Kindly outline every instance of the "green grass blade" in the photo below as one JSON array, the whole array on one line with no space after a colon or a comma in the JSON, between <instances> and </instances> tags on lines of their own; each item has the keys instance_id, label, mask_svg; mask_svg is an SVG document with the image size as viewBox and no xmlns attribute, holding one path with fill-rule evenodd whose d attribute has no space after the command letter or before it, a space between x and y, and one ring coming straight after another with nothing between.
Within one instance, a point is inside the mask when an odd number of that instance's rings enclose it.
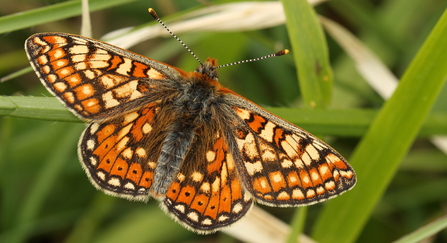
<instances>
[{"instance_id":1,"label":"green grass blade","mask_svg":"<svg viewBox=\"0 0 447 243\"><path fill-rule=\"evenodd\" d=\"M354 153L350 161L357 172L358 182L354 189L342 197L328 202L317 222L313 232L313 237L320 242L353 242L358 236L375 206L381 197L393 176L400 162L408 151L442 88L447 77L447 47L444 42L447 37L447 11L442 16L421 48L402 78L397 89L391 98L387 101Z\"/></svg>"},{"instance_id":2,"label":"green grass blade","mask_svg":"<svg viewBox=\"0 0 447 243\"><path fill-rule=\"evenodd\" d=\"M447 228L447 216L444 216L427 225L422 227L419 229L405 236L400 239L393 242L394 243L415 243L423 241L425 239L430 237L440 231Z\"/></svg>"},{"instance_id":3,"label":"green grass blade","mask_svg":"<svg viewBox=\"0 0 447 243\"><path fill-rule=\"evenodd\" d=\"M12 96L6 97L0 96L0 115L6 115L15 117L30 118L45 120L63 121L72 122L79 122L81 121L77 118L70 112L59 102L55 98L37 97L18 97Z\"/></svg>"},{"instance_id":4,"label":"green grass blade","mask_svg":"<svg viewBox=\"0 0 447 243\"><path fill-rule=\"evenodd\" d=\"M282 0L286 17L286 22L290 40L292 45L292 53L296 63L300 86L305 103L312 108L323 108L329 105L331 98L333 74L329 62L328 51L327 46L321 26L313 9L307 1L303 0Z\"/></svg>"},{"instance_id":5,"label":"green grass blade","mask_svg":"<svg viewBox=\"0 0 447 243\"><path fill-rule=\"evenodd\" d=\"M81 14L81 0L75 0L51 5L44 7L1 17L0 20L0 33L4 33L29 27L35 26L41 24L71 17L76 16ZM94 11L131 2L137 0L90 0L89 3L90 11Z\"/></svg>"},{"instance_id":6,"label":"green grass blade","mask_svg":"<svg viewBox=\"0 0 447 243\"><path fill-rule=\"evenodd\" d=\"M377 114L376 110L358 109L332 110L314 110L294 108L264 107L269 111L299 126L312 133L339 136L361 136L366 132L372 121ZM70 112L59 102L54 98L44 97L0 96L0 115L43 120L74 122L83 122ZM419 135L425 137L431 135L447 135L447 112L438 112L429 115L424 124Z\"/></svg>"}]
</instances>

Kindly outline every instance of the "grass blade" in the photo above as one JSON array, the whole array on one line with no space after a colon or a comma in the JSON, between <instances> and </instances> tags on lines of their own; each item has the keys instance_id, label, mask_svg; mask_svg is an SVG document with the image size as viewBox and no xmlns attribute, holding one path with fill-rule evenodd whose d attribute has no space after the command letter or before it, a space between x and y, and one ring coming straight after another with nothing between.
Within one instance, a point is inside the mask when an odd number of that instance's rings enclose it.
<instances>
[{"instance_id":1,"label":"grass blade","mask_svg":"<svg viewBox=\"0 0 447 243\"><path fill-rule=\"evenodd\" d=\"M292 54L295 60L298 72L299 82L304 100L307 105L313 108L317 107L322 108L326 107L331 101L332 83L333 77L329 62L328 51L327 46L321 26L313 9L307 1L303 0L282 0L286 17L287 27L292 46Z\"/></svg>"},{"instance_id":2,"label":"grass blade","mask_svg":"<svg viewBox=\"0 0 447 243\"><path fill-rule=\"evenodd\" d=\"M396 91L379 113L365 136L354 153L350 161L357 173L359 179L356 188L340 198L328 202L317 222L313 232L314 239L323 242L353 242L360 233L368 218L393 176L400 162L408 151L442 88L447 77L447 47L444 42L447 37L447 11L442 16L402 78Z\"/></svg>"}]
</instances>

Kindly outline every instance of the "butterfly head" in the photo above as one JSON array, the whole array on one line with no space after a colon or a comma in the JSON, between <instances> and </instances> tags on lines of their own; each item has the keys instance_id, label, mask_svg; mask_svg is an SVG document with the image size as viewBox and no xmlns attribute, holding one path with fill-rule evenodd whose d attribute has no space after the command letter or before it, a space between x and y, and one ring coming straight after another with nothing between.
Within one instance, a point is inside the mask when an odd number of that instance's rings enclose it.
<instances>
[{"instance_id":1,"label":"butterfly head","mask_svg":"<svg viewBox=\"0 0 447 243\"><path fill-rule=\"evenodd\" d=\"M217 81L218 79L217 66L217 60L213 58L206 58L208 59L204 62L206 63L201 64L196 68L195 72L198 73L203 74Z\"/></svg>"}]
</instances>

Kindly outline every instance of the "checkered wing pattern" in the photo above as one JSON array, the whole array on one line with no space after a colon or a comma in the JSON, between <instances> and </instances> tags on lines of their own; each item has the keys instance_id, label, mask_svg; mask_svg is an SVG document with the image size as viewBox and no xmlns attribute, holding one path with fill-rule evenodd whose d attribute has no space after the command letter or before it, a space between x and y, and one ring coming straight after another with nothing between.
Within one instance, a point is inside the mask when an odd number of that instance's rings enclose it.
<instances>
[{"instance_id":1,"label":"checkered wing pattern","mask_svg":"<svg viewBox=\"0 0 447 243\"><path fill-rule=\"evenodd\" d=\"M52 93L76 115L85 119L99 120L115 116L123 111L141 107L141 99L147 98L153 91L160 93L168 85L177 80L184 72L173 67L94 39L63 33L39 33L29 37L25 44L25 49L33 67L42 82L47 88Z\"/></svg>"},{"instance_id":2,"label":"checkered wing pattern","mask_svg":"<svg viewBox=\"0 0 447 243\"><path fill-rule=\"evenodd\" d=\"M243 125L236 128L235 135L239 153L239 157L242 164L240 174L247 188L256 199L260 203L272 206L297 206L314 204L334 197L352 188L356 182L355 172L345 159L331 147L306 131L275 116L240 96L230 95L234 112Z\"/></svg>"}]
</instances>

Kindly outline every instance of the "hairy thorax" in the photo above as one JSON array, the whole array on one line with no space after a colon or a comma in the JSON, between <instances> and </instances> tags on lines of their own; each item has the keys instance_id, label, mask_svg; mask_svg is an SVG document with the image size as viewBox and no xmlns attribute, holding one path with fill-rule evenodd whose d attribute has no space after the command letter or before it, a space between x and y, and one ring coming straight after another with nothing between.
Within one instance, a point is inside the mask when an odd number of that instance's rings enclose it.
<instances>
[{"instance_id":1,"label":"hairy thorax","mask_svg":"<svg viewBox=\"0 0 447 243\"><path fill-rule=\"evenodd\" d=\"M222 95L219 91L220 86L217 81L210 78L205 75L198 73L192 73L189 82L180 88L179 96L173 101L173 105L176 112L180 119L192 122L190 125L199 126L205 122L208 122L211 118L213 106L214 105L219 103L217 102Z\"/></svg>"}]
</instances>

